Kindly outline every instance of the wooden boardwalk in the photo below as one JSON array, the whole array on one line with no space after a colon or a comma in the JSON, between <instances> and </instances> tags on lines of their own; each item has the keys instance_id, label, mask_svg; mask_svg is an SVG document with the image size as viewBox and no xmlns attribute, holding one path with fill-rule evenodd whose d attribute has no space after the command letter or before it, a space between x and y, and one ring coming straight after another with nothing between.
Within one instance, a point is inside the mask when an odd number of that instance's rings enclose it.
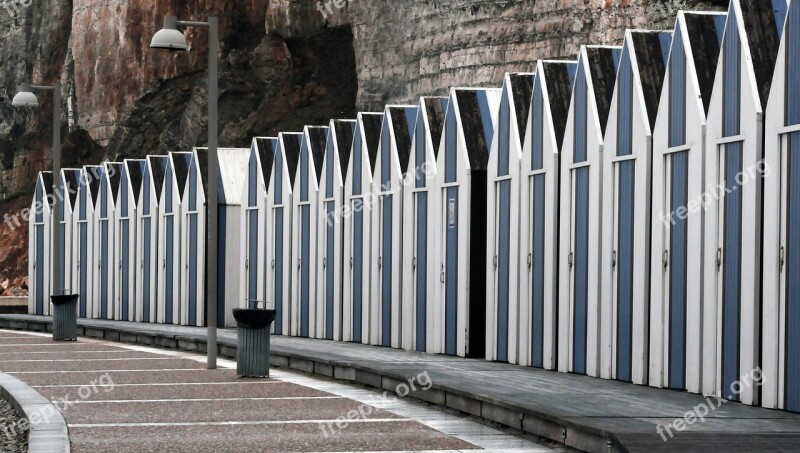
<instances>
[{"instance_id":1,"label":"wooden boardwalk","mask_svg":"<svg viewBox=\"0 0 800 453\"><path fill-rule=\"evenodd\" d=\"M782 411L770 410L678 391L652 388L615 381L479 360L429 354L342 342L272 336L272 365L298 369L388 390L404 392L403 383L426 372L433 384L427 391L409 389L411 396L563 443L574 448L589 451L782 451L800 451L800 415ZM205 350L205 329L113 321L79 320L79 334L111 340L190 350ZM50 318L28 315L0 315L0 328L44 330ZM219 330L220 354L230 356L235 353L235 330Z\"/></svg>"}]
</instances>

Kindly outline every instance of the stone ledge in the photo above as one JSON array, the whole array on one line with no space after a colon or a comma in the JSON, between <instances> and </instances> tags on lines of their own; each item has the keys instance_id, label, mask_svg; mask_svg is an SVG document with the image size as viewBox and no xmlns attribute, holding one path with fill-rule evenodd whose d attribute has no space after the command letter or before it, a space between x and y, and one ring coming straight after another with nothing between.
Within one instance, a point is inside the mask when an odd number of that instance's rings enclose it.
<instances>
[{"instance_id":1,"label":"stone ledge","mask_svg":"<svg viewBox=\"0 0 800 453\"><path fill-rule=\"evenodd\" d=\"M55 405L25 383L7 374L0 372L0 396L8 400L18 413L30 422L28 438L28 452L33 453L70 453L70 446L67 425L61 413ZM37 420L41 420L40 422L33 424Z\"/></svg>"},{"instance_id":2,"label":"stone ledge","mask_svg":"<svg viewBox=\"0 0 800 453\"><path fill-rule=\"evenodd\" d=\"M624 451L611 433L576 421L526 407L454 387L434 383L431 390L410 392L408 396L434 405L458 410L468 415L477 416L484 420L502 425L515 430L549 439L583 451L602 453ZM408 376L399 371L379 370L364 364L330 359L323 357L315 351L283 350L273 347L271 351L270 363L272 367L286 368L350 382L372 388L394 392L398 385L407 380ZM153 324L105 325L108 321L96 322L79 318L79 336L81 327L91 338L117 338L119 342L136 344L201 353L206 351L205 336L192 333L168 331L172 326L161 326ZM33 319L27 314L24 321L19 321L12 315L0 316L0 327L20 330L49 331L52 320L43 316ZM219 356L236 359L236 340L218 337Z\"/></svg>"}]
</instances>

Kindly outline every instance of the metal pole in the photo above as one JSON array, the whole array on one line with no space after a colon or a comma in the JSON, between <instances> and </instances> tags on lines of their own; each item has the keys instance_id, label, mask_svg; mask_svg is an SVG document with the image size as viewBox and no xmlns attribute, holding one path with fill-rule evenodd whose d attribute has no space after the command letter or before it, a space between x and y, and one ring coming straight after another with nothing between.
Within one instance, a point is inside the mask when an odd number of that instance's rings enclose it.
<instances>
[{"instance_id":1,"label":"metal pole","mask_svg":"<svg viewBox=\"0 0 800 453\"><path fill-rule=\"evenodd\" d=\"M207 197L208 237L206 254L207 260L207 286L206 297L208 309L207 346L207 369L217 369L217 270L218 239L218 104L218 18L210 17L208 22L209 26L208 99L208 192Z\"/></svg>"},{"instance_id":2,"label":"metal pole","mask_svg":"<svg viewBox=\"0 0 800 453\"><path fill-rule=\"evenodd\" d=\"M61 114L61 100L60 83L56 83L53 90L54 94L53 99L54 106L53 113L53 124L52 163L54 187L54 220L53 234L54 236L52 252L52 281L56 288L51 288L51 295L60 295L63 290L66 286L66 282L62 280L62 267L63 251L61 248L61 234L62 205L65 193L62 187L61 174L61 140L60 136Z\"/></svg>"}]
</instances>

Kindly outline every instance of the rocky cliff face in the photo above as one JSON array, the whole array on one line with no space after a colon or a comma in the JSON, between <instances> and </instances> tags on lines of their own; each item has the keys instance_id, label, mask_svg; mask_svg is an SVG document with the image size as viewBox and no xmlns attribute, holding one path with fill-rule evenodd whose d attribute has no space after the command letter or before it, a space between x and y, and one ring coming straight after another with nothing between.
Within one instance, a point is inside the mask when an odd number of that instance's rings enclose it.
<instances>
[{"instance_id":1,"label":"rocky cliff face","mask_svg":"<svg viewBox=\"0 0 800 453\"><path fill-rule=\"evenodd\" d=\"M119 159L206 144L206 32L200 28L187 30L190 52L171 53L149 49L149 42L166 13L197 21L218 14L221 28L220 145L248 147L251 136L299 129L305 124L323 124L332 117L353 117L357 110L379 110L388 102L414 102L420 95L443 94L451 85L498 86L506 71L530 71L536 58L573 57L582 43L619 43L626 27L671 28L677 9L719 9L721 5L703 4L690 0L179 0L0 0L0 216L27 203L36 172L49 167L50 96L41 95L42 109L13 110L8 103L22 80L45 84L62 81L64 136L71 145L67 165L89 164L102 158ZM26 272L25 254L0 251L0 281ZM0 230L0 249L12 244L24 251L27 229Z\"/></svg>"}]
</instances>

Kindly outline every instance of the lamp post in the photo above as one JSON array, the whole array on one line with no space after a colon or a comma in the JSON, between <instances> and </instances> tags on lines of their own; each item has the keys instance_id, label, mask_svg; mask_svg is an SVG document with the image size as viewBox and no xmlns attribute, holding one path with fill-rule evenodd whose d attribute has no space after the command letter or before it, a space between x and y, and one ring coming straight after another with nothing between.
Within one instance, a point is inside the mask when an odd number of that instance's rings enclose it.
<instances>
[{"instance_id":1,"label":"lamp post","mask_svg":"<svg viewBox=\"0 0 800 453\"><path fill-rule=\"evenodd\" d=\"M52 260L52 274L55 278L58 285L66 286L66 282L62 282L62 270L61 261L63 257L60 238L62 215L62 205L64 193L61 178L61 139L60 135L61 119L61 87L59 82L52 86L34 85L26 82L20 84L18 91L11 102L13 107L39 107L38 99L32 90L53 91L53 122L52 151L51 153L54 188L54 232L55 238L52 248L52 256L56 258ZM55 290L52 295L59 295Z\"/></svg>"},{"instance_id":2,"label":"lamp post","mask_svg":"<svg viewBox=\"0 0 800 453\"><path fill-rule=\"evenodd\" d=\"M185 37L176 27L180 26L209 28L208 85L208 159L207 228L208 234L206 252L206 299L208 308L207 329L207 369L217 369L217 281L218 225L218 120L218 17L210 17L207 22L180 21L174 16L164 16L163 27L153 36L150 47L177 51L184 51L188 49Z\"/></svg>"}]
</instances>

